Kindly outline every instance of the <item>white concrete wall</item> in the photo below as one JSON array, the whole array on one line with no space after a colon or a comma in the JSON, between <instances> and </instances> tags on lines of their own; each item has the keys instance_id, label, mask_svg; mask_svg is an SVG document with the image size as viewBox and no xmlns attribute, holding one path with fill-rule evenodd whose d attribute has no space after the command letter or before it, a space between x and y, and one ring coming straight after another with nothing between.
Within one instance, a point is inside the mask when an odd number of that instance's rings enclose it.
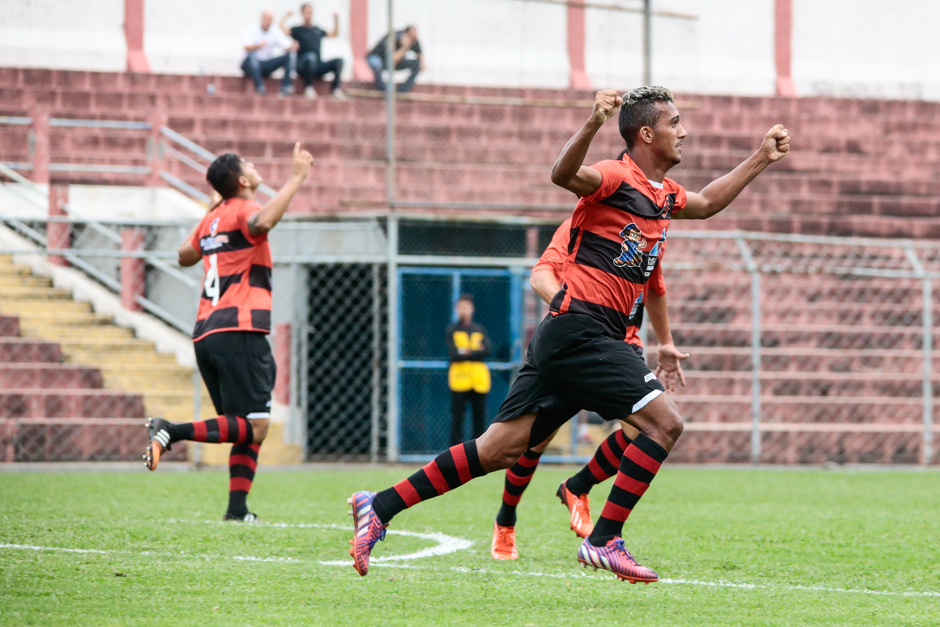
<instances>
[{"instance_id":1,"label":"white concrete wall","mask_svg":"<svg viewBox=\"0 0 940 627\"><path fill-rule=\"evenodd\" d=\"M940 2L864 0L793 0L793 75L799 94L940 99L940 49L934 43L940 34ZM396 26L414 22L426 53L427 70L418 81L473 85L562 87L568 84L566 8L533 0L396 0ZM772 95L775 82L773 0L654 0L654 8L698 15L697 21L654 17L653 48L653 80L681 92ZM126 66L122 0L0 0L0 65L120 71ZM297 11L300 0L147 0L145 49L155 72L237 74L243 32L266 7L275 11L277 21L288 10ZM640 83L642 39L640 15L592 8L586 13L586 69L595 87L627 88ZM315 0L316 23L330 30L334 10L340 14L341 37L324 40L324 55L346 58L346 78L351 77L352 57L349 35L349 0ZM385 0L369 0L368 43L372 46L387 29ZM605 0L613 5L640 6L637 1Z\"/></svg>"},{"instance_id":2,"label":"white concrete wall","mask_svg":"<svg viewBox=\"0 0 940 627\"><path fill-rule=\"evenodd\" d=\"M114 71L123 71L126 67L126 45L123 27L124 19L124 0L0 0L0 66L33 67Z\"/></svg>"}]
</instances>

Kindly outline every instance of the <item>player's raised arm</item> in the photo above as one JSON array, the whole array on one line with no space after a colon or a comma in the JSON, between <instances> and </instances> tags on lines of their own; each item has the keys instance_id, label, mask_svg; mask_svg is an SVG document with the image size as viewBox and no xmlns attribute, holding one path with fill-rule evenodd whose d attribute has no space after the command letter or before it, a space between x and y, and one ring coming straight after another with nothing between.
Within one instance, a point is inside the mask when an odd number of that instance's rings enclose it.
<instances>
[{"instance_id":1,"label":"player's raised arm","mask_svg":"<svg viewBox=\"0 0 940 627\"><path fill-rule=\"evenodd\" d=\"M301 149L299 141L294 147L291 178L281 189L274 198L269 201L262 209L250 217L248 221L248 228L252 236L262 235L270 231L280 221L301 184L306 177L314 161L312 155L307 151Z\"/></svg>"},{"instance_id":2,"label":"player's raised arm","mask_svg":"<svg viewBox=\"0 0 940 627\"><path fill-rule=\"evenodd\" d=\"M790 136L786 128L781 124L776 124L765 136L759 149L730 173L715 180L698 193L687 193L687 207L673 215L677 219L706 219L718 213L728 206L749 183L755 178L769 165L785 157L788 153L790 146Z\"/></svg>"},{"instance_id":3,"label":"player's raised arm","mask_svg":"<svg viewBox=\"0 0 940 627\"><path fill-rule=\"evenodd\" d=\"M610 89L597 92L591 116L578 132L567 142L552 168L551 180L555 184L582 197L592 194L600 187L602 180L601 174L597 170L582 165L594 135L617 111L623 101L617 90Z\"/></svg>"}]
</instances>

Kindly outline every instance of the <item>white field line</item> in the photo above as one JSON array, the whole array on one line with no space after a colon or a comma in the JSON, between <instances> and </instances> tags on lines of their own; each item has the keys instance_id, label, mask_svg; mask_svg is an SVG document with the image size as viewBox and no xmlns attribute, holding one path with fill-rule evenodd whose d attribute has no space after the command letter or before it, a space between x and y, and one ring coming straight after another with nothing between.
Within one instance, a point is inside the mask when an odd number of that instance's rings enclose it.
<instances>
[{"instance_id":1,"label":"white field line","mask_svg":"<svg viewBox=\"0 0 940 627\"><path fill-rule=\"evenodd\" d=\"M684 585L751 590L799 591L856 594L883 596L940 598L940 592L928 591L888 591L780 584L757 584L665 578L659 580L659 584ZM384 566L402 569L441 570L435 567L408 565L399 562L403 561L448 554L471 547L473 542L439 533L424 534L399 530L389 530L388 533L425 539L437 542L436 546L405 555L388 556L371 560L369 565ZM290 563L310 563L305 560L290 558L271 558L247 556L234 556L169 553L95 550L0 543L0 549L96 554L126 554L223 560ZM470 574L505 575L561 579L589 579L615 581L610 576L588 574L582 571L563 573L528 572L519 570L505 571L460 567L450 567L449 571ZM332 524L253 523L258 527L299 528L352 531L352 527ZM318 561L322 565L335 566L351 566L352 560ZM209 524L224 524L213 521L198 521L170 520L169 522L197 524L201 522Z\"/></svg>"}]
</instances>

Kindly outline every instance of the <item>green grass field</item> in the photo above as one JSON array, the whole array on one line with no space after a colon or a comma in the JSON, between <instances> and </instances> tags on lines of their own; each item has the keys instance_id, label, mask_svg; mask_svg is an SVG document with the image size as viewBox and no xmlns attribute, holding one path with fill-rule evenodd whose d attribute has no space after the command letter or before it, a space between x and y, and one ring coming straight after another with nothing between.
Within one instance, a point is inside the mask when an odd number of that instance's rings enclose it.
<instances>
[{"instance_id":1,"label":"green grass field","mask_svg":"<svg viewBox=\"0 0 940 627\"><path fill-rule=\"evenodd\" d=\"M552 495L568 470L545 467L538 471L519 509L519 561L498 563L488 556L493 521L500 500L502 476L491 476L399 515L390 529L425 534L444 534L473 544L450 553L375 565L367 578L360 578L351 567L320 563L348 559L349 520L345 499L354 489L381 489L408 473L403 469L258 473L250 504L268 523L257 525L218 522L225 508L227 473L160 473L2 474L0 480L0 625L513 625L524 626L643 625L940 625L940 472L874 472L680 469L665 467L627 524L626 541L641 562L656 569L664 581L649 586L624 584L606 573L581 570L575 559L579 541L567 527L566 511ZM439 546L438 536L389 535L373 556L403 555ZM602 485L593 491L595 514L599 512L606 490Z\"/></svg>"}]
</instances>

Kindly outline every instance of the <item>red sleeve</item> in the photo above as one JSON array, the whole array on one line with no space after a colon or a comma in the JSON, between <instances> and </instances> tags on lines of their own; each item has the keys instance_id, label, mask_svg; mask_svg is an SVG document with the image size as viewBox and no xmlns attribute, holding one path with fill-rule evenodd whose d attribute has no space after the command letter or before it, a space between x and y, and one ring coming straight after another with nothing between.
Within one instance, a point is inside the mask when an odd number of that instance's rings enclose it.
<instances>
[{"instance_id":1,"label":"red sleeve","mask_svg":"<svg viewBox=\"0 0 940 627\"><path fill-rule=\"evenodd\" d=\"M590 195L581 198L587 202L598 202L610 196L620 186L623 181L623 167L620 161L612 160L606 160L596 163L589 167L598 171L602 177L601 183L597 190Z\"/></svg>"},{"instance_id":2,"label":"red sleeve","mask_svg":"<svg viewBox=\"0 0 940 627\"><path fill-rule=\"evenodd\" d=\"M537 270L548 270L552 272L560 284L562 277L562 267L567 256L570 239L571 219L569 218L562 223L555 232L549 245L543 253L532 270L533 272Z\"/></svg>"},{"instance_id":3,"label":"red sleeve","mask_svg":"<svg viewBox=\"0 0 940 627\"><path fill-rule=\"evenodd\" d=\"M661 258L650 276L646 286L648 290L658 295L666 295L666 288L663 276Z\"/></svg>"},{"instance_id":4,"label":"red sleeve","mask_svg":"<svg viewBox=\"0 0 940 627\"><path fill-rule=\"evenodd\" d=\"M267 240L267 232L254 237L250 232L248 225L248 219L263 208L257 201L250 200L243 203L239 210L238 217L238 223L240 228L247 239L252 244L257 244Z\"/></svg>"},{"instance_id":5,"label":"red sleeve","mask_svg":"<svg viewBox=\"0 0 940 627\"><path fill-rule=\"evenodd\" d=\"M666 179L663 184L669 184L669 189L667 193L676 193L676 199L673 208L674 213L679 211L686 207L687 203L687 193L685 188L670 179Z\"/></svg>"}]
</instances>

